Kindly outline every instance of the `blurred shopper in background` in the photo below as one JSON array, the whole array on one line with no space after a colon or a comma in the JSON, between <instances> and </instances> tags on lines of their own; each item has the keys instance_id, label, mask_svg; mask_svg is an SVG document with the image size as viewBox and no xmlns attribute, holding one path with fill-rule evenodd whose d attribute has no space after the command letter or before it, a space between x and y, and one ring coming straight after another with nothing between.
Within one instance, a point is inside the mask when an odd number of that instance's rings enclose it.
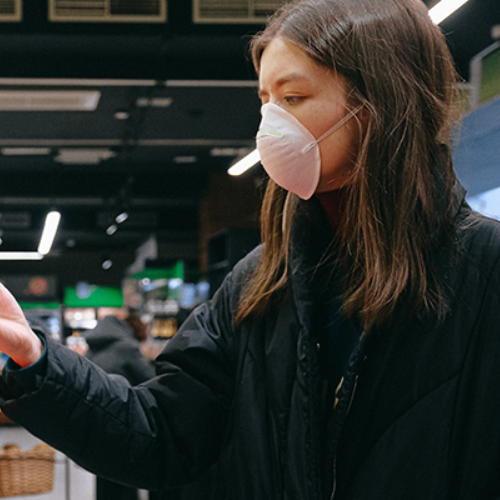
<instances>
[{"instance_id":1,"label":"blurred shopper in background","mask_svg":"<svg viewBox=\"0 0 500 500\"><path fill-rule=\"evenodd\" d=\"M148 337L147 325L143 322L136 311L131 310L123 320L114 315L110 315L100 320L95 328L86 332L84 336L88 345L86 356L108 373L122 375L134 386L149 379L155 375L154 365L151 360L145 357L141 351L141 343L146 341Z\"/></svg>"},{"instance_id":2,"label":"blurred shopper in background","mask_svg":"<svg viewBox=\"0 0 500 500\"><path fill-rule=\"evenodd\" d=\"M129 381L131 385L136 385L155 376L154 364L141 353L140 344L146 341L148 336L147 326L141 319L137 311L132 310L124 312L125 318L121 319L115 315L110 315L100 320L95 328L86 332L84 336L88 345L86 356L109 374L121 375ZM96 476L96 500L137 500L138 492L136 488L132 488L101 477Z\"/></svg>"}]
</instances>

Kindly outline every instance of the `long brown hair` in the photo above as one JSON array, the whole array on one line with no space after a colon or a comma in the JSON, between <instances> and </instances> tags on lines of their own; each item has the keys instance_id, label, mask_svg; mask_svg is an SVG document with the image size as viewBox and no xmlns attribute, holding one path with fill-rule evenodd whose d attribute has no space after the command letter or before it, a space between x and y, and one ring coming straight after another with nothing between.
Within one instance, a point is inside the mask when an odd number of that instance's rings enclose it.
<instances>
[{"instance_id":1,"label":"long brown hair","mask_svg":"<svg viewBox=\"0 0 500 500\"><path fill-rule=\"evenodd\" d=\"M429 18L427 9L421 0L300 0L285 6L270 18L266 29L254 38L251 45L253 62L258 73L263 51L275 37L281 37L294 43L318 63L347 77L353 104L362 103L370 113L370 119L360 149L347 195L337 261L345 270L343 308L348 315L357 317L365 327L383 323L392 317L403 300L409 315L432 312L442 319L448 309L447 299L434 262L434 254L446 235L450 237L453 223L451 214L452 192L455 176L451 161L439 160L442 144L449 144L450 128L458 110L457 75L444 36ZM289 224L283 229L283 213L288 210L287 221L291 220L295 206L300 202L270 180L263 203L261 221L264 246L261 262L240 303L237 322L250 315L262 315L287 284L287 263L290 246Z\"/></svg>"}]
</instances>

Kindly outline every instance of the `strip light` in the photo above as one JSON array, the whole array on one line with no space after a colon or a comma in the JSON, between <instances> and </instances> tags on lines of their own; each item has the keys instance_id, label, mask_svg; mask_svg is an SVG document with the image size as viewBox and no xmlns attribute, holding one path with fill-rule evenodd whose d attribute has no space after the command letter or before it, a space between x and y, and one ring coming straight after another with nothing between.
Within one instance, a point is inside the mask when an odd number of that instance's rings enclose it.
<instances>
[{"instance_id":1,"label":"strip light","mask_svg":"<svg viewBox=\"0 0 500 500\"><path fill-rule=\"evenodd\" d=\"M0 252L0 260L41 260L49 253L56 235L61 216L60 212L54 211L48 213L44 225L38 248L36 252Z\"/></svg>"},{"instance_id":2,"label":"strip light","mask_svg":"<svg viewBox=\"0 0 500 500\"><path fill-rule=\"evenodd\" d=\"M45 222L42 234L37 251L44 256L49 253L56 235L61 216L60 212L54 211L48 213Z\"/></svg>"},{"instance_id":3,"label":"strip light","mask_svg":"<svg viewBox=\"0 0 500 500\"><path fill-rule=\"evenodd\" d=\"M39 260L43 259L44 255L40 253L36 252L0 252L0 260Z\"/></svg>"},{"instance_id":4,"label":"strip light","mask_svg":"<svg viewBox=\"0 0 500 500\"><path fill-rule=\"evenodd\" d=\"M432 21L436 24L440 23L465 4L469 0L442 0L429 10L429 15ZM231 175L236 176L240 175L252 167L260 161L260 155L256 149L250 153L229 168L228 173Z\"/></svg>"},{"instance_id":5,"label":"strip light","mask_svg":"<svg viewBox=\"0 0 500 500\"><path fill-rule=\"evenodd\" d=\"M465 4L469 0L442 0L429 10L429 15L431 19L435 24L439 24L445 19Z\"/></svg>"},{"instance_id":6,"label":"strip light","mask_svg":"<svg viewBox=\"0 0 500 500\"><path fill-rule=\"evenodd\" d=\"M252 167L260 161L260 155L257 149L255 149L232 166L229 168L228 173L233 176L238 176Z\"/></svg>"}]
</instances>

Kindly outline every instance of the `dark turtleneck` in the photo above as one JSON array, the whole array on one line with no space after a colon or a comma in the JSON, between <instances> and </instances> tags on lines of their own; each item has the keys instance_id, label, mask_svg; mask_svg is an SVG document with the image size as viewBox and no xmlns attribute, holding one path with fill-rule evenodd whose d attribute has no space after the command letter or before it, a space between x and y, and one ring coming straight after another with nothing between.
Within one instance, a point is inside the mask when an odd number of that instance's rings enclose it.
<instances>
[{"instance_id":1,"label":"dark turtleneck","mask_svg":"<svg viewBox=\"0 0 500 500\"><path fill-rule=\"evenodd\" d=\"M341 277L337 268L330 276L326 290L318 295L316 303L316 330L318 338L318 357L320 373L324 381L321 394L323 412L321 426L321 432L324 437L321 459L324 464L323 473L324 498L329 498L331 493L333 458L331 446L332 442L333 422L332 418L334 405L336 388L344 375L350 357L358 341L361 329L342 313L341 282ZM346 197L346 188L315 194L321 204L331 226L336 233L342 221Z\"/></svg>"},{"instance_id":2,"label":"dark turtleneck","mask_svg":"<svg viewBox=\"0 0 500 500\"><path fill-rule=\"evenodd\" d=\"M344 210L346 197L346 188L320 193L314 194L321 204L333 229L337 230L341 222L342 216Z\"/></svg>"}]
</instances>

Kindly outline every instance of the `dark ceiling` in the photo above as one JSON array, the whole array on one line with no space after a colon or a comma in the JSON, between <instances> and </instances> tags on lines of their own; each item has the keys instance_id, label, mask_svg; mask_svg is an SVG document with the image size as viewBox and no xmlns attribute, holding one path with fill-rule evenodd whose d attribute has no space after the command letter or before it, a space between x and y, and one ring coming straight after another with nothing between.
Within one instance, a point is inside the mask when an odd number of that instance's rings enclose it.
<instances>
[{"instance_id":1,"label":"dark ceiling","mask_svg":"<svg viewBox=\"0 0 500 500\"><path fill-rule=\"evenodd\" d=\"M44 1L25 0L22 22L0 23L0 91L97 91L99 99L95 111L0 111L0 209L1 251L36 250L43 217L51 206L61 211L62 220L55 247L58 252L104 247L135 248L154 231L158 238L171 241L196 239L198 228L198 203L206 188L209 172L224 170L239 156L253 148L253 139L259 120L259 103L256 93L255 76L247 55L247 44L251 35L263 27L258 24L195 24L192 20L192 9L189 0L168 0L168 21L154 24L118 23L57 23L48 21L48 9ZM500 0L471 0L442 24L461 75L467 80L469 59L493 42L490 32L492 25L500 23ZM130 217L111 238L105 230L123 208L130 212ZM24 154L16 148L43 148L38 155Z\"/></svg>"}]
</instances>

